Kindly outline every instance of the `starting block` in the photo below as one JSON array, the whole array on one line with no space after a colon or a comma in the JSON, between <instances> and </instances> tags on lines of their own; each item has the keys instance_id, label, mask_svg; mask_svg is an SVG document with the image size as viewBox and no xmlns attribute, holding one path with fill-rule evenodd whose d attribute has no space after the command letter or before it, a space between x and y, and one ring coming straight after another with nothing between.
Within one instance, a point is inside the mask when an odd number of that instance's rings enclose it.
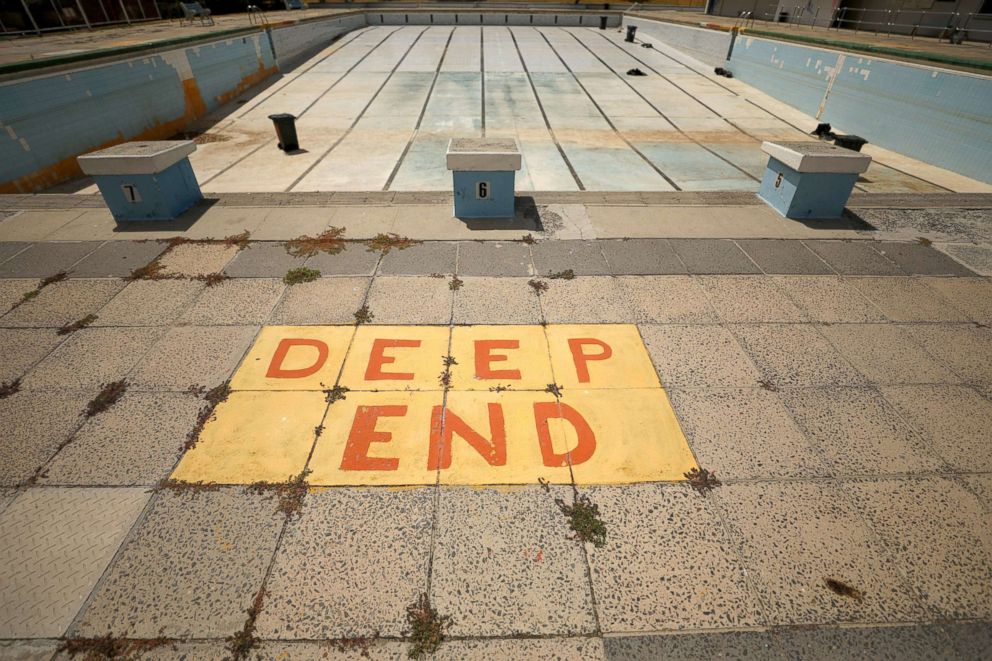
<instances>
[{"instance_id":1,"label":"starting block","mask_svg":"<svg viewBox=\"0 0 992 661\"><path fill-rule=\"evenodd\" d=\"M871 156L823 142L763 142L762 150L770 156L758 194L760 198L784 216L793 219L824 219L839 218L860 174L866 171L871 161Z\"/></svg>"},{"instance_id":2,"label":"starting block","mask_svg":"<svg viewBox=\"0 0 992 661\"><path fill-rule=\"evenodd\" d=\"M515 172L521 168L522 161L518 143L513 139L470 139L456 138L449 142L446 157L447 169L453 171L454 205L454 216L458 218L509 218L514 217Z\"/></svg>"}]
</instances>

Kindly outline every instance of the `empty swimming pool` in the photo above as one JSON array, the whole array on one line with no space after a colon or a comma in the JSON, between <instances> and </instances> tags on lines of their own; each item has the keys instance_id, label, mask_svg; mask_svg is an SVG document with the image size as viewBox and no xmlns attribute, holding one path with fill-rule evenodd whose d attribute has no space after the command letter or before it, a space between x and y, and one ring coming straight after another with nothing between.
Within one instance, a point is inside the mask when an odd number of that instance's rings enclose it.
<instances>
[{"instance_id":1,"label":"empty swimming pool","mask_svg":"<svg viewBox=\"0 0 992 661\"><path fill-rule=\"evenodd\" d=\"M735 80L718 79L708 67L663 44L626 43L619 31L580 27L382 25L353 31L253 97L217 118L191 161L206 192L308 191L442 191L451 186L443 155L451 137L514 137L520 142L524 165L518 177L518 190L563 191L651 191L756 190L767 159L760 149L761 140L804 140L816 121ZM946 189L888 166L878 156L858 187L869 192L934 192ZM302 151L285 155L277 149L268 114L283 112L296 114ZM628 69L640 68L647 76L627 76Z\"/></svg>"}]
</instances>

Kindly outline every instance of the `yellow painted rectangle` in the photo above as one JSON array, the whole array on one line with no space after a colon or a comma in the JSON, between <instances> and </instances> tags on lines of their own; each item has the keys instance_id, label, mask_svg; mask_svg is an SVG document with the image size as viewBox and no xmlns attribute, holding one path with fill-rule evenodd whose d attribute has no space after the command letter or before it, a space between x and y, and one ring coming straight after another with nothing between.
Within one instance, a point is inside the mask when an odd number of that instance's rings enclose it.
<instances>
[{"instance_id":1,"label":"yellow painted rectangle","mask_svg":"<svg viewBox=\"0 0 992 661\"><path fill-rule=\"evenodd\" d=\"M448 354L450 329L446 327L414 326L359 326L355 334L351 349L345 361L340 384L352 390L381 391L412 390L442 390L439 378L444 369L444 359Z\"/></svg>"},{"instance_id":2,"label":"yellow painted rectangle","mask_svg":"<svg viewBox=\"0 0 992 661\"><path fill-rule=\"evenodd\" d=\"M289 392L273 391L252 392L233 392L227 400L218 406L213 419L206 424L195 447L184 455L171 478L182 481L227 484L246 484L258 481L281 482L301 472L304 468L315 438L315 428L321 424L327 404L323 393L310 391Z\"/></svg>"},{"instance_id":3,"label":"yellow painted rectangle","mask_svg":"<svg viewBox=\"0 0 992 661\"><path fill-rule=\"evenodd\" d=\"M355 330L354 326L273 326L262 329L231 382L232 390L320 390L332 388L336 381Z\"/></svg>"},{"instance_id":4,"label":"yellow painted rectangle","mask_svg":"<svg viewBox=\"0 0 992 661\"><path fill-rule=\"evenodd\" d=\"M468 326L453 328L451 342L451 353L458 363L452 367L451 388L456 391L471 390L488 390L499 387L514 390L544 390L553 380L552 371L544 329L540 326Z\"/></svg>"},{"instance_id":5,"label":"yellow painted rectangle","mask_svg":"<svg viewBox=\"0 0 992 661\"><path fill-rule=\"evenodd\" d=\"M549 325L546 330L556 382L566 389L605 389L660 388L661 384L636 326L632 325L604 325Z\"/></svg>"}]
</instances>

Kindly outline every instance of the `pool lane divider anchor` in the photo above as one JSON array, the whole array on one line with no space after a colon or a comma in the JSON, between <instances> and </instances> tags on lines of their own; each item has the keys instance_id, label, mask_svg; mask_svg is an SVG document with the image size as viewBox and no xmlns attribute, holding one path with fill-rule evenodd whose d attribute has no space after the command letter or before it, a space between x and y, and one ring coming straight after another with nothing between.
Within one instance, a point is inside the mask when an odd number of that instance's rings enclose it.
<instances>
[{"instance_id":1,"label":"pool lane divider anchor","mask_svg":"<svg viewBox=\"0 0 992 661\"><path fill-rule=\"evenodd\" d=\"M454 216L461 219L496 218L510 218L514 216L515 172L521 169L522 161L519 145L515 139L494 139L454 138L449 141L446 156L446 167L453 172Z\"/></svg>"},{"instance_id":2,"label":"pool lane divider anchor","mask_svg":"<svg viewBox=\"0 0 992 661\"><path fill-rule=\"evenodd\" d=\"M770 156L758 193L759 198L784 216L791 219L833 219L840 218L859 175L867 170L871 162L869 155L823 142L779 142L762 142L762 150Z\"/></svg>"},{"instance_id":3,"label":"pool lane divider anchor","mask_svg":"<svg viewBox=\"0 0 992 661\"><path fill-rule=\"evenodd\" d=\"M77 159L82 171L93 178L116 222L173 220L204 198L188 158L197 148L192 140L172 141L155 141L127 142L81 156Z\"/></svg>"}]
</instances>

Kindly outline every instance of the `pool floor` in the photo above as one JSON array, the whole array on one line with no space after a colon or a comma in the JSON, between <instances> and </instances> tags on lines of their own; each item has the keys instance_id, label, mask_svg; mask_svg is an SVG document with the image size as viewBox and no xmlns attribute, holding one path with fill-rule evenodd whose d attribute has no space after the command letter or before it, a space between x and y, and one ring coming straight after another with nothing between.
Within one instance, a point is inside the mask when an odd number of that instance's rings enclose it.
<instances>
[{"instance_id":1,"label":"pool floor","mask_svg":"<svg viewBox=\"0 0 992 661\"><path fill-rule=\"evenodd\" d=\"M451 137L514 137L520 142L524 166L517 179L518 191L663 191L756 190L768 157L760 151L761 140L805 140L816 122L737 81L715 78L710 68L660 43L648 47L625 43L619 31L586 28L524 27L377 26L352 32L217 120L191 160L204 192L323 191L438 191L450 188L450 174L444 167L445 146ZM868 192L939 192L947 189L875 161L858 186ZM269 114L285 112L296 115L302 151L285 155L277 149ZM627 76L627 70L640 68L647 76Z\"/></svg>"}]
</instances>

